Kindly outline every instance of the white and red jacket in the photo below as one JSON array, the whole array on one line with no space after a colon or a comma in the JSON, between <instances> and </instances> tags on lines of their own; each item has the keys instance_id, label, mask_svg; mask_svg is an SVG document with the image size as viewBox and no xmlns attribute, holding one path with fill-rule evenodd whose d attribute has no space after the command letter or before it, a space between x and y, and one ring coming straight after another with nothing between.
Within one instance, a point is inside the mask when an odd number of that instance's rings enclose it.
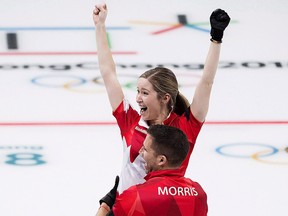
<instances>
[{"instance_id":1,"label":"white and red jacket","mask_svg":"<svg viewBox=\"0 0 288 216\"><path fill-rule=\"evenodd\" d=\"M136 111L125 98L118 107L113 113L113 114L117 121L121 134L123 142L123 165L122 170L120 176L120 180L119 184L118 189L120 195L123 191L131 186L145 182L144 178L146 175L144 166L144 162L143 158L139 155L139 151L142 146L147 133L147 128L149 127L145 121L141 119L141 115ZM185 160L181 165L180 169L184 176L186 171L191 154L193 150L196 139L200 131L203 124L196 119L191 112L189 107L187 111L180 116L172 112L168 118L164 121L164 125L174 126L182 130L186 135L190 144L190 149L188 154Z\"/></svg>"}]
</instances>

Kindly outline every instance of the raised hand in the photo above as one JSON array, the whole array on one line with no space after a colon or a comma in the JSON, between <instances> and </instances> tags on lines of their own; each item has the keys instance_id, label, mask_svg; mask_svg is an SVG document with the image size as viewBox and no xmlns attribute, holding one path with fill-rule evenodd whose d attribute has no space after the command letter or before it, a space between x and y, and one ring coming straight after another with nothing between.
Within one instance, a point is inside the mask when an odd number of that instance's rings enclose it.
<instances>
[{"instance_id":1,"label":"raised hand","mask_svg":"<svg viewBox=\"0 0 288 216\"><path fill-rule=\"evenodd\" d=\"M211 34L212 39L220 43L222 42L223 34L223 33L225 29L228 25L230 21L230 17L229 16L224 10L220 9L215 9L217 10L213 11L210 17L210 21L211 27L210 36Z\"/></svg>"},{"instance_id":2,"label":"raised hand","mask_svg":"<svg viewBox=\"0 0 288 216\"><path fill-rule=\"evenodd\" d=\"M93 16L94 24L97 25L102 23L103 24L105 23L107 15L107 8L106 4L102 3L104 4L100 4L96 5L94 10L93 11Z\"/></svg>"}]
</instances>

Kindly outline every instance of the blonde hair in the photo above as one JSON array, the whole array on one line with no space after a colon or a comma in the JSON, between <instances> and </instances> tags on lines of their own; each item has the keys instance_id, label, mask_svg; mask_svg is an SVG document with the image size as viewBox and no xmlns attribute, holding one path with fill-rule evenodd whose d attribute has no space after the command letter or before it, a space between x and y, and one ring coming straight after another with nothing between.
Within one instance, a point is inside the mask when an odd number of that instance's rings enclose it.
<instances>
[{"instance_id":1,"label":"blonde hair","mask_svg":"<svg viewBox=\"0 0 288 216\"><path fill-rule=\"evenodd\" d=\"M171 98L167 105L169 112L174 111L177 115L181 115L186 111L190 104L189 103L185 96L180 93L178 89L178 83L177 79L175 75L170 69L162 67L157 67L144 72L140 77L140 78L144 78L148 80L152 85L154 89L157 93L159 99L163 98L165 94L169 94Z\"/></svg>"}]
</instances>

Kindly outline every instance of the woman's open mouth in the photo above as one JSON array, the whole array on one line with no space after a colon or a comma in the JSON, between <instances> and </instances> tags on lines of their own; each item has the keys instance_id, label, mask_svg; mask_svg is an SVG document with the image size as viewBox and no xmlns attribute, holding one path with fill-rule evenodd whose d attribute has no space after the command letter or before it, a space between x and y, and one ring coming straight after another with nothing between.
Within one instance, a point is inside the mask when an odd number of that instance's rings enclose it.
<instances>
[{"instance_id":1,"label":"woman's open mouth","mask_svg":"<svg viewBox=\"0 0 288 216\"><path fill-rule=\"evenodd\" d=\"M147 107L142 107L140 110L140 114L142 115L147 109Z\"/></svg>"}]
</instances>

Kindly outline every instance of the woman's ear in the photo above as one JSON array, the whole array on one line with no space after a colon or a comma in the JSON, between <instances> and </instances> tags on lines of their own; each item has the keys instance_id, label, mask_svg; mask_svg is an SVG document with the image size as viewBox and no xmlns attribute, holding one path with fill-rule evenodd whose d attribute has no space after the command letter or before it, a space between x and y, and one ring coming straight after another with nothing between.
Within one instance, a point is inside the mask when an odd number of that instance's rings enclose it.
<instances>
[{"instance_id":1,"label":"woman's ear","mask_svg":"<svg viewBox=\"0 0 288 216\"><path fill-rule=\"evenodd\" d=\"M163 101L166 105L168 103L171 97L170 94L166 93L163 98Z\"/></svg>"}]
</instances>

